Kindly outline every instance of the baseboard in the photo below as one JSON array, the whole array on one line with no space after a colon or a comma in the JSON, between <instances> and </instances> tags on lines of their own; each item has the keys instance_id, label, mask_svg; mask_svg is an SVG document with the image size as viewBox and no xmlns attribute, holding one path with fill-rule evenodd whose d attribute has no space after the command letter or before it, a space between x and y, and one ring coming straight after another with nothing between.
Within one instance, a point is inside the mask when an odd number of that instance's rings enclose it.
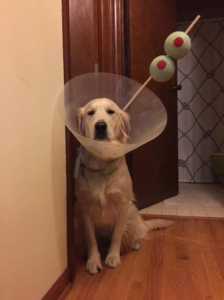
<instances>
[{"instance_id":1,"label":"baseboard","mask_svg":"<svg viewBox=\"0 0 224 300\"><path fill-rule=\"evenodd\" d=\"M169 215L159 215L153 214L155 215L151 214L141 214L141 215L144 220L149 220L157 218L164 219L199 219L216 220L224 220L224 218L222 217L212 217L204 216L206 217L196 216L185 216Z\"/></svg>"},{"instance_id":2,"label":"baseboard","mask_svg":"<svg viewBox=\"0 0 224 300\"><path fill-rule=\"evenodd\" d=\"M69 280L69 270L67 267L66 269L63 273L54 284L50 289L45 295L42 299L43 300L56 300L61 299L59 300L64 300L70 291L72 286L71 282Z\"/></svg>"}]
</instances>

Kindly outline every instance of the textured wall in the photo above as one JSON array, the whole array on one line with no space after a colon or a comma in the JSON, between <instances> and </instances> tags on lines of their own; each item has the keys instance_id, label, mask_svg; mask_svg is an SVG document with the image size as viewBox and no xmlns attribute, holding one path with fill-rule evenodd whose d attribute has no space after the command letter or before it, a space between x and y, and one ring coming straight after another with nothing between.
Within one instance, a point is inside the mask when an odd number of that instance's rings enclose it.
<instances>
[{"instance_id":1,"label":"textured wall","mask_svg":"<svg viewBox=\"0 0 224 300\"><path fill-rule=\"evenodd\" d=\"M63 83L62 31L61 0L49 1L27 0L10 2L6 0L1 0L0 25L1 30L0 41L0 64L1 68L0 79L0 201L0 300L22 300L40 299L63 272L67 265L66 242L65 157L64 127L55 111L55 99Z\"/></svg>"},{"instance_id":2,"label":"textured wall","mask_svg":"<svg viewBox=\"0 0 224 300\"><path fill-rule=\"evenodd\" d=\"M182 85L182 90L178 92L178 128L179 162L179 181L184 182L216 182L217 179L210 166L209 157L212 152L224 152L224 54L224 21L219 21L207 21L199 23L190 31L190 35L192 42L191 52L184 58L178 61L178 83ZM179 30L184 31L188 25L181 25Z\"/></svg>"}]
</instances>

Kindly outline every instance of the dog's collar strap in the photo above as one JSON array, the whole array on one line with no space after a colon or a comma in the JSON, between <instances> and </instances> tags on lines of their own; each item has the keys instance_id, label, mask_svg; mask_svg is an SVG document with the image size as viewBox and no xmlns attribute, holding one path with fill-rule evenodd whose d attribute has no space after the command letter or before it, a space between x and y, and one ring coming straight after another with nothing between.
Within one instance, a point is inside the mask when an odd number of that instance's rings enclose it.
<instances>
[{"instance_id":1,"label":"dog's collar strap","mask_svg":"<svg viewBox=\"0 0 224 300\"><path fill-rule=\"evenodd\" d=\"M75 164L74 173L74 178L76 178L77 179L79 174L80 168L81 167L91 172L96 173L100 173L107 171L103 169L91 169L87 167L82 163L81 162L81 158L83 154L84 149L83 149L81 145L77 150L77 156ZM108 175L112 173L115 170L113 170L109 172L105 174L105 172L104 175ZM108 161L110 162L106 162L109 164L115 162L113 161Z\"/></svg>"},{"instance_id":2,"label":"dog's collar strap","mask_svg":"<svg viewBox=\"0 0 224 300\"><path fill-rule=\"evenodd\" d=\"M98 173L100 173L106 170L100 169L91 169L87 167L82 163L81 166L82 167L87 170L91 172Z\"/></svg>"}]
</instances>

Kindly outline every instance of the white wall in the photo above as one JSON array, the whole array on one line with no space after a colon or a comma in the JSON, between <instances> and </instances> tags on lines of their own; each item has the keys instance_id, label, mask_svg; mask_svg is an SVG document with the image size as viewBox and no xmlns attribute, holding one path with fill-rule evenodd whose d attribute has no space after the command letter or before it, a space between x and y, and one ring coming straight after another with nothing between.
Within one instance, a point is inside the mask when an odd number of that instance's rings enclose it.
<instances>
[{"instance_id":1,"label":"white wall","mask_svg":"<svg viewBox=\"0 0 224 300\"><path fill-rule=\"evenodd\" d=\"M55 111L55 99L63 84L62 29L61 0L20 0L15 1L1 0L0 9L0 151L0 300L26 300L41 299L52 285L63 272L67 266L66 231L66 213L65 158L64 127Z\"/></svg>"}]
</instances>

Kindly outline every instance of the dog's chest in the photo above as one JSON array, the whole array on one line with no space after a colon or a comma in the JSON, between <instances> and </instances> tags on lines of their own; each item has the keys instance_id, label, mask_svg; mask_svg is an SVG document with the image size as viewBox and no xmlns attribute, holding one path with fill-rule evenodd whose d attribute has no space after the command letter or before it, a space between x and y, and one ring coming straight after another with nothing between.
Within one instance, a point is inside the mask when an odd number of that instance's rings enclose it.
<instances>
[{"instance_id":1,"label":"dog's chest","mask_svg":"<svg viewBox=\"0 0 224 300\"><path fill-rule=\"evenodd\" d=\"M107 202L106 204L102 205L98 202L98 203L93 201L93 202L90 203L88 208L89 212L90 215L94 223L96 228L108 228L109 230L112 229L116 221L117 217L117 209L116 205L112 202Z\"/></svg>"},{"instance_id":2,"label":"dog's chest","mask_svg":"<svg viewBox=\"0 0 224 300\"><path fill-rule=\"evenodd\" d=\"M118 198L113 196L118 193L119 193L119 191L117 187L116 181L110 179L108 175L103 176L99 174L85 173L84 176L80 177L79 179L79 183L77 188L79 192L79 193L83 193L83 198L85 198L85 201L90 202L95 202L99 204L100 206L104 207L110 202L116 202Z\"/></svg>"},{"instance_id":3,"label":"dog's chest","mask_svg":"<svg viewBox=\"0 0 224 300\"><path fill-rule=\"evenodd\" d=\"M122 193L118 188L115 182L107 177L100 176L99 174L91 175L93 174L89 174L79 179L78 197L81 201L86 203L86 207L88 207L88 210L96 226L100 228L106 226L110 228L114 226L115 221L117 217L117 212L118 208L121 203L121 197Z\"/></svg>"}]
</instances>

